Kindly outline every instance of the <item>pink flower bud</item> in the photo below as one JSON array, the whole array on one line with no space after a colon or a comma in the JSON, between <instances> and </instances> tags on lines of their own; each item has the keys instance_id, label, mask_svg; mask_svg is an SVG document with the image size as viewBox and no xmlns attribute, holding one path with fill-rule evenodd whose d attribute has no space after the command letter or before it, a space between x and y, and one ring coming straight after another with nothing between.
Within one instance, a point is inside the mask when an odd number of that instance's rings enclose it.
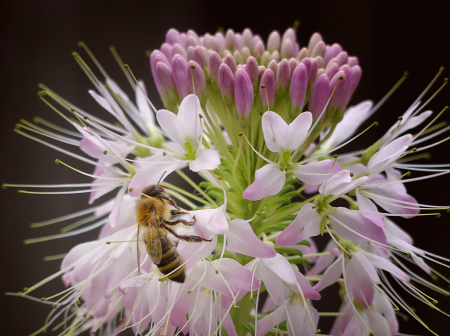
<instances>
[{"instance_id":1,"label":"pink flower bud","mask_svg":"<svg viewBox=\"0 0 450 336\"><path fill-rule=\"evenodd\" d=\"M317 56L313 59L316 59L318 63L318 67L319 69L324 67L324 61L322 57L321 56Z\"/></svg>"},{"instance_id":2,"label":"pink flower bud","mask_svg":"<svg viewBox=\"0 0 450 336\"><path fill-rule=\"evenodd\" d=\"M278 68L278 63L274 60L272 60L269 64L267 68L272 70L275 75L276 75Z\"/></svg>"},{"instance_id":3,"label":"pink flower bud","mask_svg":"<svg viewBox=\"0 0 450 336\"><path fill-rule=\"evenodd\" d=\"M260 83L263 73L265 72L266 68L265 66L259 66L258 69L258 80Z\"/></svg>"},{"instance_id":4,"label":"pink flower bud","mask_svg":"<svg viewBox=\"0 0 450 336\"><path fill-rule=\"evenodd\" d=\"M194 61L189 61L188 64L187 75L192 87L192 81L193 81L195 88L195 94L200 97L202 94L206 89L206 78L202 68L201 68L199 64ZM194 93L194 89L193 87L190 92Z\"/></svg>"},{"instance_id":5,"label":"pink flower bud","mask_svg":"<svg viewBox=\"0 0 450 336\"><path fill-rule=\"evenodd\" d=\"M289 61L290 69L291 69L291 73L293 72L298 64L297 60L295 58L291 58Z\"/></svg>"},{"instance_id":6,"label":"pink flower bud","mask_svg":"<svg viewBox=\"0 0 450 336\"><path fill-rule=\"evenodd\" d=\"M283 35L281 45L283 45L283 42L287 40L291 40L294 45L296 42L296 33L293 28L288 28Z\"/></svg>"},{"instance_id":7,"label":"pink flower bud","mask_svg":"<svg viewBox=\"0 0 450 336\"><path fill-rule=\"evenodd\" d=\"M316 80L312 87L309 100L308 107L310 112L312 113L314 118L317 119L320 115L325 107L329 96L329 80L326 74L321 74ZM324 113L323 117L326 115Z\"/></svg>"},{"instance_id":8,"label":"pink flower bud","mask_svg":"<svg viewBox=\"0 0 450 336\"><path fill-rule=\"evenodd\" d=\"M235 50L233 54L234 58L237 62L242 64L243 62L243 58L241 54L238 50Z\"/></svg>"},{"instance_id":9,"label":"pink flower bud","mask_svg":"<svg viewBox=\"0 0 450 336\"><path fill-rule=\"evenodd\" d=\"M345 64L346 65L344 65L340 67L340 71L344 71L344 78L342 82L344 82L344 85L342 97L338 105L338 107L340 111L344 111L346 108L351 96L352 80L352 72L349 66Z\"/></svg>"},{"instance_id":10,"label":"pink flower bud","mask_svg":"<svg viewBox=\"0 0 450 336\"><path fill-rule=\"evenodd\" d=\"M258 71L259 71L258 67L258 63L255 58L251 56L247 59L246 70L253 84L258 78Z\"/></svg>"},{"instance_id":11,"label":"pink flower bud","mask_svg":"<svg viewBox=\"0 0 450 336\"><path fill-rule=\"evenodd\" d=\"M161 95L162 91L162 86L160 82L160 80L158 76L156 76L156 63L161 62L169 66L170 66L170 64L167 58L161 51L157 50L156 50L154 51L153 51L150 57L150 63L151 69L157 89L160 93Z\"/></svg>"},{"instance_id":12,"label":"pink flower bud","mask_svg":"<svg viewBox=\"0 0 450 336\"><path fill-rule=\"evenodd\" d=\"M237 72L236 71L236 61L234 57L230 54L229 54L224 58L223 63L224 63L228 65L233 73Z\"/></svg>"},{"instance_id":13,"label":"pink flower bud","mask_svg":"<svg viewBox=\"0 0 450 336\"><path fill-rule=\"evenodd\" d=\"M320 34L318 33L314 33L311 37L308 44L308 50L311 52L319 42L323 42L323 40Z\"/></svg>"},{"instance_id":14,"label":"pink flower bud","mask_svg":"<svg viewBox=\"0 0 450 336\"><path fill-rule=\"evenodd\" d=\"M214 37L215 37L215 39L217 46L219 52L222 53L225 51L226 47L226 43L225 38L223 34L219 32L217 32Z\"/></svg>"},{"instance_id":15,"label":"pink flower bud","mask_svg":"<svg viewBox=\"0 0 450 336\"><path fill-rule=\"evenodd\" d=\"M267 50L270 52L272 52L276 50L279 50L281 42L280 33L279 35L278 31L273 31L269 36L267 44Z\"/></svg>"},{"instance_id":16,"label":"pink flower bud","mask_svg":"<svg viewBox=\"0 0 450 336\"><path fill-rule=\"evenodd\" d=\"M200 45L199 40L198 40L191 36L188 36L187 43L188 48L191 47L195 47L199 45Z\"/></svg>"},{"instance_id":17,"label":"pink flower bud","mask_svg":"<svg viewBox=\"0 0 450 336\"><path fill-rule=\"evenodd\" d=\"M324 58L325 64L329 64L328 63L331 59L335 57L341 52L342 52L342 47L338 44L336 43L331 46L327 46L326 49L325 57Z\"/></svg>"},{"instance_id":18,"label":"pink flower bud","mask_svg":"<svg viewBox=\"0 0 450 336\"><path fill-rule=\"evenodd\" d=\"M273 52L272 51L271 58L271 59L277 61L275 62L279 62L280 58L280 55L278 51L277 50Z\"/></svg>"},{"instance_id":19,"label":"pink flower bud","mask_svg":"<svg viewBox=\"0 0 450 336\"><path fill-rule=\"evenodd\" d=\"M283 59L279 64L276 78L276 82L277 86L281 86L285 90L288 86L290 81L291 73L291 69L289 63L286 59Z\"/></svg>"},{"instance_id":20,"label":"pink flower bud","mask_svg":"<svg viewBox=\"0 0 450 336\"><path fill-rule=\"evenodd\" d=\"M256 57L261 57L261 56L264 52L265 51L264 44L262 41L259 41L254 45L253 54Z\"/></svg>"},{"instance_id":21,"label":"pink flower bud","mask_svg":"<svg viewBox=\"0 0 450 336\"><path fill-rule=\"evenodd\" d=\"M186 51L180 44L176 43L175 45L174 43L172 50L174 55L177 54L181 55L182 56L186 59L187 59L187 53Z\"/></svg>"},{"instance_id":22,"label":"pink flower bud","mask_svg":"<svg viewBox=\"0 0 450 336\"><path fill-rule=\"evenodd\" d=\"M168 61L171 61L173 56L172 47L172 46L167 43L163 43L160 49L163 54L167 57Z\"/></svg>"},{"instance_id":23,"label":"pink flower bud","mask_svg":"<svg viewBox=\"0 0 450 336\"><path fill-rule=\"evenodd\" d=\"M339 67L345 64L347 64L348 60L348 54L344 51L340 53L336 56L336 63L337 63Z\"/></svg>"},{"instance_id":24,"label":"pink flower bud","mask_svg":"<svg viewBox=\"0 0 450 336\"><path fill-rule=\"evenodd\" d=\"M242 38L241 34L237 33L235 33L236 45L236 49L240 50L242 43Z\"/></svg>"},{"instance_id":25,"label":"pink flower bud","mask_svg":"<svg viewBox=\"0 0 450 336\"><path fill-rule=\"evenodd\" d=\"M289 96L292 107L300 107L302 110L305 100L308 83L308 73L307 68L304 64L300 63L295 69L293 73L291 78L289 92Z\"/></svg>"},{"instance_id":26,"label":"pink flower bud","mask_svg":"<svg viewBox=\"0 0 450 336\"><path fill-rule=\"evenodd\" d=\"M316 46L311 50L310 51L310 57L315 58L313 57L319 56L324 57L326 53L326 46L324 42L321 41L316 44Z\"/></svg>"},{"instance_id":27,"label":"pink flower bud","mask_svg":"<svg viewBox=\"0 0 450 336\"><path fill-rule=\"evenodd\" d=\"M156 66L155 67L154 77L155 77L155 82L158 82L157 88L160 94L160 95L164 96L165 93L169 93L175 89L175 85L172 78L172 73L170 68L166 63L162 62L157 62ZM156 79L157 77L158 79L157 81Z\"/></svg>"},{"instance_id":28,"label":"pink flower bud","mask_svg":"<svg viewBox=\"0 0 450 336\"><path fill-rule=\"evenodd\" d=\"M301 49L297 55L296 58L297 61L300 61L306 57L308 57L308 49L304 47L304 48Z\"/></svg>"},{"instance_id":29,"label":"pink flower bud","mask_svg":"<svg viewBox=\"0 0 450 336\"><path fill-rule=\"evenodd\" d=\"M253 36L252 32L249 28L245 28L242 34L242 42L241 49L246 46L250 49L248 50L253 50Z\"/></svg>"},{"instance_id":30,"label":"pink flower bud","mask_svg":"<svg viewBox=\"0 0 450 336\"><path fill-rule=\"evenodd\" d=\"M267 107L267 100L271 106L272 105L274 100L275 94L275 76L272 70L268 69L263 73L263 74L261 79L259 91L260 98L264 107ZM266 94L267 91L267 96Z\"/></svg>"},{"instance_id":31,"label":"pink flower bud","mask_svg":"<svg viewBox=\"0 0 450 336\"><path fill-rule=\"evenodd\" d=\"M254 94L252 84L250 78L245 70L239 69L235 75L235 99L236 109L239 114L248 117L250 113L253 106L254 100Z\"/></svg>"},{"instance_id":32,"label":"pink flower bud","mask_svg":"<svg viewBox=\"0 0 450 336\"><path fill-rule=\"evenodd\" d=\"M216 41L214 37L207 33L204 36L204 41L203 43L206 48L211 50L218 51L218 46Z\"/></svg>"},{"instance_id":33,"label":"pink flower bud","mask_svg":"<svg viewBox=\"0 0 450 336\"><path fill-rule=\"evenodd\" d=\"M237 44L235 34L233 30L232 29L228 29L226 33L225 40L226 44L226 49L227 49L232 52L234 50L237 48Z\"/></svg>"},{"instance_id":34,"label":"pink flower bud","mask_svg":"<svg viewBox=\"0 0 450 336\"><path fill-rule=\"evenodd\" d=\"M171 45L173 46L176 43L180 43L181 41L181 34L176 29L172 28L166 33L166 42Z\"/></svg>"},{"instance_id":35,"label":"pink flower bud","mask_svg":"<svg viewBox=\"0 0 450 336\"><path fill-rule=\"evenodd\" d=\"M283 59L287 58L288 59L295 56L295 44L292 40L285 38L287 39L284 39L281 45L281 58Z\"/></svg>"},{"instance_id":36,"label":"pink flower bud","mask_svg":"<svg viewBox=\"0 0 450 336\"><path fill-rule=\"evenodd\" d=\"M188 76L188 64L186 60L182 55L177 54L173 57L171 66L172 76L175 85L178 92L179 97L182 99L191 93L191 88L192 84L189 83Z\"/></svg>"},{"instance_id":37,"label":"pink flower bud","mask_svg":"<svg viewBox=\"0 0 450 336\"><path fill-rule=\"evenodd\" d=\"M350 97L352 96L356 89L359 83L362 73L362 72L361 68L357 65L352 67L351 68L352 76L352 80L350 93Z\"/></svg>"},{"instance_id":38,"label":"pink flower bud","mask_svg":"<svg viewBox=\"0 0 450 336\"><path fill-rule=\"evenodd\" d=\"M193 60L194 60L195 48L191 46L189 46L187 50L187 59L188 61Z\"/></svg>"},{"instance_id":39,"label":"pink flower bud","mask_svg":"<svg viewBox=\"0 0 450 336\"><path fill-rule=\"evenodd\" d=\"M205 68L208 64L208 57L209 59L208 53L206 48L202 46L197 46L196 48L195 46L194 57L194 61L195 61L203 68Z\"/></svg>"},{"instance_id":40,"label":"pink flower bud","mask_svg":"<svg viewBox=\"0 0 450 336\"><path fill-rule=\"evenodd\" d=\"M343 97L345 84L344 71L338 71L332 78L329 84L329 88L330 94L334 91L333 95L330 100L329 107L328 105L328 110L332 109L338 106ZM340 80L341 76L344 79Z\"/></svg>"},{"instance_id":41,"label":"pink flower bud","mask_svg":"<svg viewBox=\"0 0 450 336\"><path fill-rule=\"evenodd\" d=\"M327 74L328 78L331 79L333 78L338 71L339 69L338 65L335 63L329 63L327 66L326 70L325 68L325 74Z\"/></svg>"},{"instance_id":42,"label":"pink flower bud","mask_svg":"<svg viewBox=\"0 0 450 336\"><path fill-rule=\"evenodd\" d=\"M351 67L355 67L353 66L359 65L359 62L357 57L349 57L348 60L348 65Z\"/></svg>"},{"instance_id":43,"label":"pink flower bud","mask_svg":"<svg viewBox=\"0 0 450 336\"><path fill-rule=\"evenodd\" d=\"M212 52L209 57L208 62L208 66L211 78L213 80L216 82L218 82L218 73L219 67L222 62L222 60L218 53L216 52Z\"/></svg>"},{"instance_id":44,"label":"pink flower bud","mask_svg":"<svg viewBox=\"0 0 450 336\"><path fill-rule=\"evenodd\" d=\"M317 72L319 67L318 61L315 57L314 59L311 59L311 66L309 72L308 70L309 78L309 82L314 82L317 76Z\"/></svg>"},{"instance_id":45,"label":"pink flower bud","mask_svg":"<svg viewBox=\"0 0 450 336\"><path fill-rule=\"evenodd\" d=\"M190 43L196 43L194 44L190 44L195 47L196 46L201 45L200 40L197 34L194 30L188 30L187 33L188 42L187 45L190 46L189 41L191 41Z\"/></svg>"},{"instance_id":46,"label":"pink flower bud","mask_svg":"<svg viewBox=\"0 0 450 336\"><path fill-rule=\"evenodd\" d=\"M268 51L264 51L261 57L261 63L266 66L267 66L271 60L271 57L269 52Z\"/></svg>"},{"instance_id":47,"label":"pink flower bud","mask_svg":"<svg viewBox=\"0 0 450 336\"><path fill-rule=\"evenodd\" d=\"M244 63L251 54L249 48L245 46L242 48L241 49L242 63Z\"/></svg>"},{"instance_id":48,"label":"pink flower bud","mask_svg":"<svg viewBox=\"0 0 450 336\"><path fill-rule=\"evenodd\" d=\"M234 78L233 73L229 66L227 64L223 63L222 63L219 68L219 77L218 81L220 90L223 97L228 97L226 98L232 99L234 92Z\"/></svg>"}]
</instances>

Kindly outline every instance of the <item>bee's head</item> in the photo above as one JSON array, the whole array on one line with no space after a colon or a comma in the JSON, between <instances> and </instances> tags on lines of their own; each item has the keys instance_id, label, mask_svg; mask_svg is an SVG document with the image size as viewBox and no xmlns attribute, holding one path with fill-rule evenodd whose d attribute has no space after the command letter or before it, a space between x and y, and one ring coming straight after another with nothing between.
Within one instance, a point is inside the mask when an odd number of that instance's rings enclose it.
<instances>
[{"instance_id":1,"label":"bee's head","mask_svg":"<svg viewBox=\"0 0 450 336\"><path fill-rule=\"evenodd\" d=\"M152 185L144 189L142 193L145 195L152 197L161 197L166 195L166 192L164 188L158 185ZM146 196L141 196L144 197Z\"/></svg>"}]
</instances>

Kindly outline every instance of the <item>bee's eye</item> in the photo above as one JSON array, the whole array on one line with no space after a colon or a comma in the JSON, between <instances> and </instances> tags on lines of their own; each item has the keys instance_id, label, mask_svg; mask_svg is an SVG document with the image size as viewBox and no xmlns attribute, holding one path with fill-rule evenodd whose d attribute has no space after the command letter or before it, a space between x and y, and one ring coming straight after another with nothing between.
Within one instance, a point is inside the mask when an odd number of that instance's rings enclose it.
<instances>
[{"instance_id":1,"label":"bee's eye","mask_svg":"<svg viewBox=\"0 0 450 336\"><path fill-rule=\"evenodd\" d=\"M157 195L164 192L165 191L161 188L155 188L152 190L152 194Z\"/></svg>"}]
</instances>

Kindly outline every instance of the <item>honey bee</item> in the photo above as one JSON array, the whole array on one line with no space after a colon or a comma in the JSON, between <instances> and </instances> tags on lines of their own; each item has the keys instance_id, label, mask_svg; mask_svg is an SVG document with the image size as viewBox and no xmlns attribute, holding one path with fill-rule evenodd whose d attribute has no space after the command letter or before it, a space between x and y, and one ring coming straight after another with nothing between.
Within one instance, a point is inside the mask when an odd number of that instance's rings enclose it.
<instances>
[{"instance_id":1,"label":"honey bee","mask_svg":"<svg viewBox=\"0 0 450 336\"><path fill-rule=\"evenodd\" d=\"M203 241L212 241L195 235L178 235L175 230L170 227L180 223L189 226L195 225L195 215L190 223L183 219L179 219L172 221L172 217L182 214L188 214L180 209L172 198L167 194L165 189L158 185L151 185L144 190L140 199L136 207L136 217L138 225L138 241L142 240L145 244L148 253L152 261L159 269L164 274L171 280L182 283L185 281L185 271L184 258L179 255L175 246L167 235L169 232L179 239L188 242L199 243ZM138 249L138 267L140 271L139 248ZM170 207L176 208L173 211Z\"/></svg>"}]
</instances>

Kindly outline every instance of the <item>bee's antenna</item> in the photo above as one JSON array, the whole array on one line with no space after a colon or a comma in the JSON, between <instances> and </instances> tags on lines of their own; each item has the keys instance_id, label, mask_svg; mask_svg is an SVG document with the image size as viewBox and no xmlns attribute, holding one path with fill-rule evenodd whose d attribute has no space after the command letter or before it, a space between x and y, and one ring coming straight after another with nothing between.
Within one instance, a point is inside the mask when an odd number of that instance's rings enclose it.
<instances>
[{"instance_id":1,"label":"bee's antenna","mask_svg":"<svg viewBox=\"0 0 450 336\"><path fill-rule=\"evenodd\" d=\"M168 171L164 171L157 184L158 185L160 185L160 183L164 176L167 172Z\"/></svg>"}]
</instances>

